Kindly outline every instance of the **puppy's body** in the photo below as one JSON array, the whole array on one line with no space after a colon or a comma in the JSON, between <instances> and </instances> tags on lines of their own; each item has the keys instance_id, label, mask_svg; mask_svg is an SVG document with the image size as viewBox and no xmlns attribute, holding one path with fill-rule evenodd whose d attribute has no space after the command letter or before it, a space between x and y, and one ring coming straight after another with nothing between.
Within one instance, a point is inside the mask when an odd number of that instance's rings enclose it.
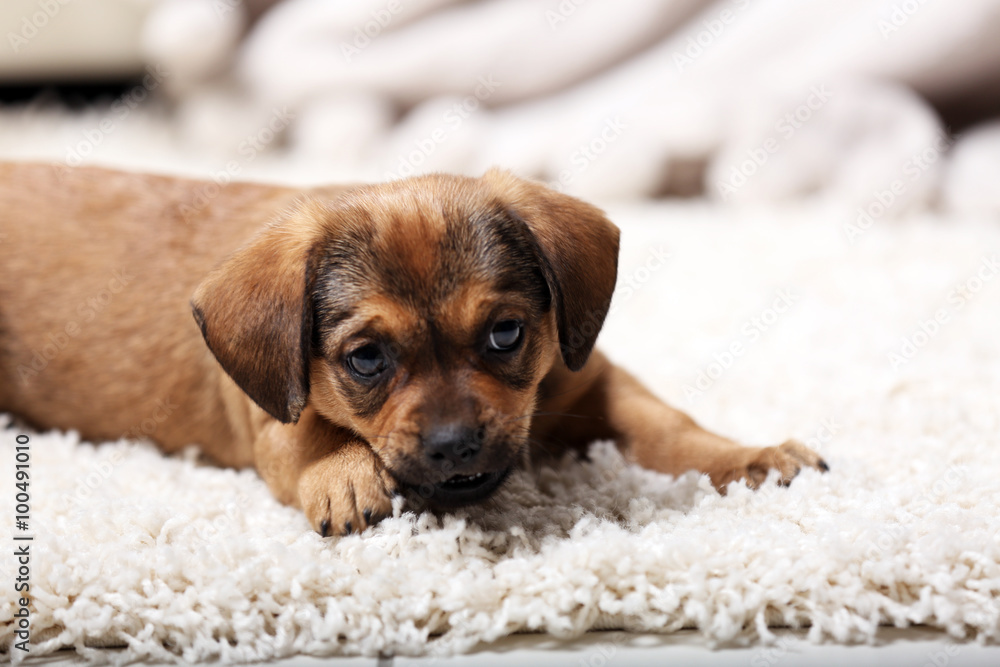
<instances>
[{"instance_id":1,"label":"puppy's body","mask_svg":"<svg viewBox=\"0 0 1000 667\"><path fill-rule=\"evenodd\" d=\"M303 507L313 525L324 534L362 528L389 511L389 497L399 489L414 489L438 504L453 505L485 498L534 447L553 453L603 437L615 438L633 460L663 472L702 469L718 486L741 477L758 484L773 466L788 480L803 465L825 467L815 454L793 442L776 448L745 448L699 428L591 350L614 288L618 231L593 207L497 171L478 180L438 175L378 186L300 190L243 183L217 189L205 182L101 170L12 164L0 167L0 411L14 412L40 428L78 429L89 440L146 434L169 452L195 442L221 465L255 466L280 500Z\"/></svg>"}]
</instances>

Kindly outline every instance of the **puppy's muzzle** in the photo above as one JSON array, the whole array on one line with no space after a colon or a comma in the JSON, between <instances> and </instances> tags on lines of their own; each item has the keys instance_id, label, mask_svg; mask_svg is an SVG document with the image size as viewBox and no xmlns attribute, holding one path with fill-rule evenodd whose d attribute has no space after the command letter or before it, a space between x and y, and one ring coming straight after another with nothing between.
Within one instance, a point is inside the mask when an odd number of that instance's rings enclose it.
<instances>
[{"instance_id":1,"label":"puppy's muzzle","mask_svg":"<svg viewBox=\"0 0 1000 667\"><path fill-rule=\"evenodd\" d=\"M427 427L420 437L425 466L436 473L434 477L443 480L436 483L420 485L421 492L434 504L447 507L456 507L482 501L491 495L503 482L511 471L511 463L492 461L495 457L481 456L487 444L486 428L479 426L473 426L460 421L452 421Z\"/></svg>"},{"instance_id":2,"label":"puppy's muzzle","mask_svg":"<svg viewBox=\"0 0 1000 667\"><path fill-rule=\"evenodd\" d=\"M473 464L482 448L485 437L485 430L481 428L472 428L457 421L429 429L421 438L423 450L431 465L445 465L449 464L456 469L460 467Z\"/></svg>"}]
</instances>

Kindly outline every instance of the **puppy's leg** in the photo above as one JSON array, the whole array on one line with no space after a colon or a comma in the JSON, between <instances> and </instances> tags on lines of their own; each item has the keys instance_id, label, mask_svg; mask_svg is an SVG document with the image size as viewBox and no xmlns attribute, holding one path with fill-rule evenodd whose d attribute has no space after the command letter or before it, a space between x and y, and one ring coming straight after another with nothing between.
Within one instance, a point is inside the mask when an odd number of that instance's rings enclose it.
<instances>
[{"instance_id":1,"label":"puppy's leg","mask_svg":"<svg viewBox=\"0 0 1000 667\"><path fill-rule=\"evenodd\" d=\"M396 492L396 484L370 446L348 430L336 426L321 417L310 407L304 410L297 424L284 424L271 420L256 438L254 448L255 466L276 497L284 503L302 508L313 528L323 536L359 532L391 513L391 498Z\"/></svg>"},{"instance_id":2,"label":"puppy's leg","mask_svg":"<svg viewBox=\"0 0 1000 667\"><path fill-rule=\"evenodd\" d=\"M685 414L666 405L627 372L613 365L596 350L584 368L577 374L558 364L543 383L538 417L533 431L537 437L552 443L579 448L598 438L614 439L629 459L645 467L675 475L691 470L705 472L720 491L731 481L744 478L754 489L763 482L771 469L777 469L785 485L805 466L828 470L827 465L815 452L794 441L771 447L746 447L703 429Z\"/></svg>"}]
</instances>

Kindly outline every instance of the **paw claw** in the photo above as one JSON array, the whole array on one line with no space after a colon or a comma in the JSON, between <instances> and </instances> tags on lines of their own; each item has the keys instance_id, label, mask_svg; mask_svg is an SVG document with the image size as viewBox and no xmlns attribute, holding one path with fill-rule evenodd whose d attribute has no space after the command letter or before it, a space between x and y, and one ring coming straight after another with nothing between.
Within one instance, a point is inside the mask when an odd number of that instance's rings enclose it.
<instances>
[{"instance_id":1,"label":"paw claw","mask_svg":"<svg viewBox=\"0 0 1000 667\"><path fill-rule=\"evenodd\" d=\"M719 482L715 485L720 488L733 479L745 479L748 486L754 489L760 488L772 469L780 473L778 484L787 488L803 468L810 467L826 472L829 468L825 461L809 448L795 441L788 441L781 445L746 451L750 454L747 462L741 467L725 471L717 476Z\"/></svg>"},{"instance_id":2,"label":"paw claw","mask_svg":"<svg viewBox=\"0 0 1000 667\"><path fill-rule=\"evenodd\" d=\"M315 462L304 471L299 481L299 493L300 503L310 523L324 538L333 534L342 535L362 532L385 516L391 515L392 506L390 495L398 488L395 480L389 475L371 450L366 445L343 450Z\"/></svg>"}]
</instances>

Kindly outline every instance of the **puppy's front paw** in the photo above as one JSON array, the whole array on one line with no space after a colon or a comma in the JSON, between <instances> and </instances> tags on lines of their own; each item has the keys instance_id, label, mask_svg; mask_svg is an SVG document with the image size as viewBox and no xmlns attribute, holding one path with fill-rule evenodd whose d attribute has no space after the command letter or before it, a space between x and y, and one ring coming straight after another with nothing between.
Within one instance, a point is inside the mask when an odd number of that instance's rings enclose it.
<instances>
[{"instance_id":1,"label":"puppy's front paw","mask_svg":"<svg viewBox=\"0 0 1000 667\"><path fill-rule=\"evenodd\" d=\"M726 485L731 481L744 478L748 486L756 490L761 486L772 469L778 470L780 474L779 483L784 486L789 485L794 477L805 467L811 467L825 472L829 470L827 463L815 452L797 441L790 440L778 446L749 449L746 462L720 476L719 480L712 480L722 493Z\"/></svg>"},{"instance_id":2,"label":"puppy's front paw","mask_svg":"<svg viewBox=\"0 0 1000 667\"><path fill-rule=\"evenodd\" d=\"M312 527L324 537L331 535L344 535L364 530L392 513L392 497L398 493L396 482L368 446L360 443L348 445L310 464L299 478L299 491L300 503Z\"/></svg>"}]
</instances>

